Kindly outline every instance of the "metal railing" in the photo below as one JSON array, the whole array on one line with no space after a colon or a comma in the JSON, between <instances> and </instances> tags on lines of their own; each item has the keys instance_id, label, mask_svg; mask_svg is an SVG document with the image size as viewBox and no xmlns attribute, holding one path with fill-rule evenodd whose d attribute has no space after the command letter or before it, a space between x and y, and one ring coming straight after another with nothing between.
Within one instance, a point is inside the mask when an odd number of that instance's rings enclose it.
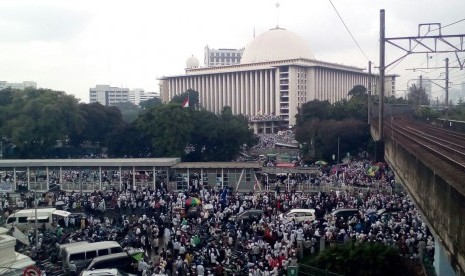
<instances>
[{"instance_id":1,"label":"metal railing","mask_svg":"<svg viewBox=\"0 0 465 276\"><path fill-rule=\"evenodd\" d=\"M328 271L329 270L326 270L298 263L298 275L320 276L343 276L343 275Z\"/></svg>"}]
</instances>

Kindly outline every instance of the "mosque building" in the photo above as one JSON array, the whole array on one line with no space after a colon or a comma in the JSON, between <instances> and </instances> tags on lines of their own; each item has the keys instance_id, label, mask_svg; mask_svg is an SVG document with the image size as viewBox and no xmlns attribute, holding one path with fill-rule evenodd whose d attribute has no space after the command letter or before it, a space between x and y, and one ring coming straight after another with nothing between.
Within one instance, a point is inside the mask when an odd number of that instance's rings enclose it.
<instances>
[{"instance_id":1,"label":"mosque building","mask_svg":"<svg viewBox=\"0 0 465 276\"><path fill-rule=\"evenodd\" d=\"M294 126L299 107L306 102L314 100L327 100L332 103L348 98L347 94L355 85L362 85L368 88L370 75L362 68L326 62L315 59L314 55L305 41L295 33L282 28L277 27L263 33L255 38L246 46L239 64L213 67L200 67L198 59L192 56L186 62L185 74L181 75L167 76L160 78L160 93L163 101L168 101L173 97L192 89L199 92L199 98L200 106L211 112L220 113L224 106L230 106L234 114L242 114L249 118L250 125L256 133L274 133L284 127ZM394 95L395 89L395 75L389 75L384 82L387 96ZM377 95L378 76L372 74L372 93Z\"/></svg>"}]
</instances>

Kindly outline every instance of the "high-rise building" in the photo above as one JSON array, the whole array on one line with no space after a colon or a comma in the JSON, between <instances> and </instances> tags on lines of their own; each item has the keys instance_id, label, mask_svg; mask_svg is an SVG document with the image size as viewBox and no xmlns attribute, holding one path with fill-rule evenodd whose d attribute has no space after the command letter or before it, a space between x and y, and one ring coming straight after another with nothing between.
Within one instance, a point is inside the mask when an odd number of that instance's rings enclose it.
<instances>
[{"instance_id":1,"label":"high-rise building","mask_svg":"<svg viewBox=\"0 0 465 276\"><path fill-rule=\"evenodd\" d=\"M112 87L109 85L96 85L96 88L90 88L89 93L89 97L90 103L95 103L97 102L103 105L108 106L114 105L116 103L129 101L129 89L127 88Z\"/></svg>"},{"instance_id":2,"label":"high-rise building","mask_svg":"<svg viewBox=\"0 0 465 276\"><path fill-rule=\"evenodd\" d=\"M129 95L129 101L136 105L139 105L141 101L142 102L153 98L159 97L159 94L154 92L145 92L144 89L138 88L130 90Z\"/></svg>"},{"instance_id":3,"label":"high-rise building","mask_svg":"<svg viewBox=\"0 0 465 276\"><path fill-rule=\"evenodd\" d=\"M0 81L0 90L2 89L9 88L23 90L30 87L33 88L37 88L37 83L32 81L24 81L21 83L12 83L4 81Z\"/></svg>"},{"instance_id":4,"label":"high-rise building","mask_svg":"<svg viewBox=\"0 0 465 276\"><path fill-rule=\"evenodd\" d=\"M160 79L160 93L163 101L168 101L173 97L191 89L199 92L200 107L219 114L224 106L230 106L234 114L242 114L250 118L251 125L256 133L268 133L277 131L276 125L283 126L281 120L287 125L291 126L295 124L298 109L302 104L312 100L327 100L333 103L340 100L349 98L347 94L355 85L362 85L368 88L370 75L361 68L326 62L315 59L306 42L297 35L287 30L280 28L274 28L258 36L248 44L243 53L240 64L202 68L187 68L184 75L167 76ZM396 75L387 75L384 81L386 96L395 95L395 81ZM372 93L377 94L379 81L377 75L371 75Z\"/></svg>"},{"instance_id":5,"label":"high-rise building","mask_svg":"<svg viewBox=\"0 0 465 276\"><path fill-rule=\"evenodd\" d=\"M204 66L207 67L225 66L230 65L240 64L241 58L243 54L244 48L240 49L212 49L206 46L204 52Z\"/></svg>"}]
</instances>

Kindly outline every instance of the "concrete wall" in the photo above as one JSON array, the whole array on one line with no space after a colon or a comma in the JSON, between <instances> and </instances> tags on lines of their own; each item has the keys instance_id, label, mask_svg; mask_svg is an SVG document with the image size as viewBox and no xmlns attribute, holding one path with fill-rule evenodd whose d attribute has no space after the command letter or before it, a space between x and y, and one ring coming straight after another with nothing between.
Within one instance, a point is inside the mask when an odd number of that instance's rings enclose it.
<instances>
[{"instance_id":1,"label":"concrete wall","mask_svg":"<svg viewBox=\"0 0 465 276\"><path fill-rule=\"evenodd\" d=\"M439 237L441 243L449 254L450 262L455 271L460 275L465 275L465 197L456 190L439 175L427 166L428 160L420 160L395 141L391 140L390 137L385 137L385 159L389 164L406 188L420 210L426 217L429 222L431 230Z\"/></svg>"}]
</instances>

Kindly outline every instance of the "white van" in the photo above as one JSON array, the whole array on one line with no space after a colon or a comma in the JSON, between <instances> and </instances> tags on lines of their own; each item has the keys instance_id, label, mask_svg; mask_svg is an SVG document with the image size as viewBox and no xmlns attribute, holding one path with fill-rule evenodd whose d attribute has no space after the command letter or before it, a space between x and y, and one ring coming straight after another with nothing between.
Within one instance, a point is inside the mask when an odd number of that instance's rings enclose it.
<instances>
[{"instance_id":1,"label":"white van","mask_svg":"<svg viewBox=\"0 0 465 276\"><path fill-rule=\"evenodd\" d=\"M113 268L109 268L111 269L104 269L86 270L82 271L80 275L83 276L137 276L137 274L134 274L126 273L120 270Z\"/></svg>"},{"instance_id":2,"label":"white van","mask_svg":"<svg viewBox=\"0 0 465 276\"><path fill-rule=\"evenodd\" d=\"M15 226L22 231L26 231L32 228L35 228L36 214L36 209L24 209L26 210L21 210L14 213L8 217L5 226L6 228L10 229ZM71 213L69 212L58 210L55 208L37 208L37 223L39 228L45 227L47 229L53 229L53 222L60 223L65 217L70 215Z\"/></svg>"},{"instance_id":3,"label":"white van","mask_svg":"<svg viewBox=\"0 0 465 276\"><path fill-rule=\"evenodd\" d=\"M312 222L316 219L315 214L315 210L313 209L293 209L289 211L280 215L280 217L283 221L284 223L288 223L294 221L295 223L304 222Z\"/></svg>"},{"instance_id":4,"label":"white van","mask_svg":"<svg viewBox=\"0 0 465 276\"><path fill-rule=\"evenodd\" d=\"M73 261L79 271L86 267L90 261L94 258L101 256L105 256L111 254L119 253L123 252L123 249L118 242L112 241L101 241L103 242L98 242L73 246L66 248L65 249L62 255L63 269L66 272L68 272L69 264Z\"/></svg>"},{"instance_id":5,"label":"white van","mask_svg":"<svg viewBox=\"0 0 465 276\"><path fill-rule=\"evenodd\" d=\"M89 244L89 242L87 241L81 241L77 242L73 242L71 243L60 244L58 250L58 255L61 262L65 257L67 247L68 248L74 247L82 245Z\"/></svg>"}]
</instances>

